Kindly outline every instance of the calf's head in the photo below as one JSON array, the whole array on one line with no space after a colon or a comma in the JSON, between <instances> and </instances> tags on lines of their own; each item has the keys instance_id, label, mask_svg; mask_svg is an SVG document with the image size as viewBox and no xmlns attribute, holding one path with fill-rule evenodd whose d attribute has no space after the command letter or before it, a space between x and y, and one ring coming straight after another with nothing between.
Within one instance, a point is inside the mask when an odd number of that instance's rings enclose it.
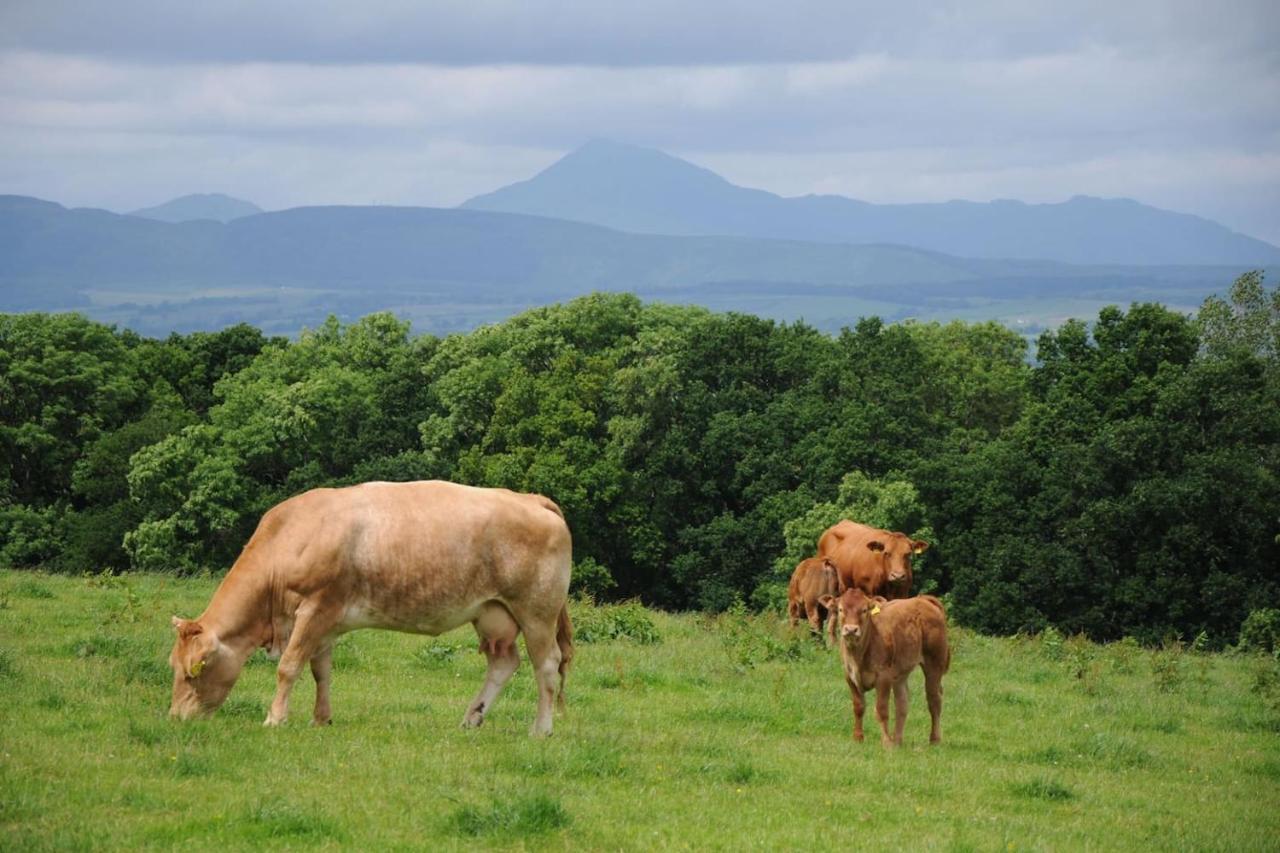
<instances>
[{"instance_id":1,"label":"calf's head","mask_svg":"<svg viewBox=\"0 0 1280 853\"><path fill-rule=\"evenodd\" d=\"M847 644L853 646L859 645L866 637L873 620L879 613L882 605L886 603L885 599L879 596L869 596L860 589L853 587L846 590L839 596L824 595L819 601L826 607L836 613L842 640Z\"/></svg>"},{"instance_id":2,"label":"calf's head","mask_svg":"<svg viewBox=\"0 0 1280 853\"><path fill-rule=\"evenodd\" d=\"M222 645L212 631L205 630L199 621L182 619L176 616L171 619L177 635L170 657L170 664L174 671L174 680L170 716L184 720L209 715L222 704L239 674L241 663L227 648Z\"/></svg>"},{"instance_id":3,"label":"calf's head","mask_svg":"<svg viewBox=\"0 0 1280 853\"><path fill-rule=\"evenodd\" d=\"M866 548L884 560L887 580L890 584L909 583L912 577L912 557L923 553L930 545L922 540L913 540L901 533L887 535L883 540L874 540L867 542Z\"/></svg>"}]
</instances>

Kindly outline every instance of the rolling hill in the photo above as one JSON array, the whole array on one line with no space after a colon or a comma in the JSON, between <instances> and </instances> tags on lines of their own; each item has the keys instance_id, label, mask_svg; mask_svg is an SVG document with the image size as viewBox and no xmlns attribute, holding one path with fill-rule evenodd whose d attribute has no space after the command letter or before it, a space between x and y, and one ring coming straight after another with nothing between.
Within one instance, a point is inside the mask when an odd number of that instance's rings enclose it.
<instances>
[{"instance_id":1,"label":"rolling hill","mask_svg":"<svg viewBox=\"0 0 1280 853\"><path fill-rule=\"evenodd\" d=\"M278 332L293 332L332 313L348 318L377 310L394 310L414 319L420 330L449 331L495 320L528 307L599 290L634 291L646 297L793 319L802 317L823 328L837 328L861 316L1003 318L1034 325L1102 303L1146 299L1193 306L1209 292L1224 289L1242 267L1186 268L1083 267L1044 261L966 259L902 246L823 243L732 237L691 237L633 234L570 221L476 210L379 207L311 207L247 216L224 223L207 220L170 223L90 209L74 209L28 197L0 196L0 311L74 309L148 333L216 327L244 320Z\"/></svg>"}]
</instances>

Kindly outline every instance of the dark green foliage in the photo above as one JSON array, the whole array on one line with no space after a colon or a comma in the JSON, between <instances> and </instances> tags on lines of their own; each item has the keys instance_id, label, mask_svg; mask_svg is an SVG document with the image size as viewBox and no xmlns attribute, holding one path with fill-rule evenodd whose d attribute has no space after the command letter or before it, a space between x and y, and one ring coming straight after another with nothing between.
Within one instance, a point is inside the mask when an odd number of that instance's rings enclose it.
<instances>
[{"instance_id":1,"label":"dark green foliage","mask_svg":"<svg viewBox=\"0 0 1280 853\"><path fill-rule=\"evenodd\" d=\"M314 486L430 478L540 492L559 503L573 531L575 595L717 612L743 602L778 611L794 564L812 553L821 529L843 517L903 530L933 545L915 562L916 590L946 594L956 622L987 631L1136 638L1147 645L1177 635L1210 649L1235 639L1244 616L1280 601L1280 542L1280 298L1251 273L1193 320L1153 304L1105 309L1092 326L1074 320L1041 337L1033 365L1019 336L995 324L885 323L870 317L832 337L805 325L642 302L629 294L596 294L444 339L411 336L407 322L379 313L345 326L333 318L293 342L269 338L247 326L152 341L69 315L0 316L0 564L80 573L141 569L187 574L230 566L268 507ZM597 612L577 627L583 642L646 634L639 605ZM1086 690L1101 689L1104 661L1076 657L1056 644ZM740 642L752 660L791 653L787 639ZM141 604L127 597L106 618L137 619ZM1264 625L1240 634L1265 645Z\"/></svg>"}]
</instances>

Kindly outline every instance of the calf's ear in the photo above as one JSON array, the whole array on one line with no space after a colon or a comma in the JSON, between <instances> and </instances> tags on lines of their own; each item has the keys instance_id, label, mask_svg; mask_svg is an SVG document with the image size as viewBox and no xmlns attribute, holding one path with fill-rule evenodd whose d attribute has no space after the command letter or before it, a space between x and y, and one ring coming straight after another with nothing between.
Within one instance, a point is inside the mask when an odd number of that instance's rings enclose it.
<instances>
[{"instance_id":1,"label":"calf's ear","mask_svg":"<svg viewBox=\"0 0 1280 853\"><path fill-rule=\"evenodd\" d=\"M930 547L928 542L921 540L915 540L912 544L912 549L915 555L921 554Z\"/></svg>"},{"instance_id":2,"label":"calf's ear","mask_svg":"<svg viewBox=\"0 0 1280 853\"><path fill-rule=\"evenodd\" d=\"M834 609L836 602L836 598L829 594L824 594L818 598L818 603L820 604L825 608L830 609Z\"/></svg>"},{"instance_id":3,"label":"calf's ear","mask_svg":"<svg viewBox=\"0 0 1280 853\"><path fill-rule=\"evenodd\" d=\"M883 552L886 548L882 542L876 540L872 540L867 543L866 547L873 552Z\"/></svg>"}]
</instances>

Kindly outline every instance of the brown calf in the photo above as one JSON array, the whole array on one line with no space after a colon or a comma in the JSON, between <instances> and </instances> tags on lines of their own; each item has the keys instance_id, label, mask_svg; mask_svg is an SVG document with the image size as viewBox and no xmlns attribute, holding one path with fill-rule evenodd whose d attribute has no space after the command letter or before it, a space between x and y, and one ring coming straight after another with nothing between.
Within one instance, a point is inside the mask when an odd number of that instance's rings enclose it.
<instances>
[{"instance_id":1,"label":"brown calf","mask_svg":"<svg viewBox=\"0 0 1280 853\"><path fill-rule=\"evenodd\" d=\"M814 557L801 561L794 570L788 589L788 609L791 625L795 626L802 617L807 618L814 632L821 635L831 613L819 600L824 596L836 596L841 592L836 567L828 560ZM831 641L835 643L836 637L834 620L830 620Z\"/></svg>"},{"instance_id":2,"label":"brown calf","mask_svg":"<svg viewBox=\"0 0 1280 853\"><path fill-rule=\"evenodd\" d=\"M940 718L942 707L942 677L948 669L950 660L945 613L940 600L928 595L892 601L866 595L862 590L855 588L845 591L838 599L824 595L824 605L835 610L841 625L841 655L853 705L855 740L863 741L864 691L876 689L876 711L882 732L882 742L886 749L901 744L908 706L907 681L912 670L919 665L924 673L926 694L932 723L930 743L940 742ZM888 697L891 689L895 700L895 732L891 738L888 731Z\"/></svg>"}]
</instances>

